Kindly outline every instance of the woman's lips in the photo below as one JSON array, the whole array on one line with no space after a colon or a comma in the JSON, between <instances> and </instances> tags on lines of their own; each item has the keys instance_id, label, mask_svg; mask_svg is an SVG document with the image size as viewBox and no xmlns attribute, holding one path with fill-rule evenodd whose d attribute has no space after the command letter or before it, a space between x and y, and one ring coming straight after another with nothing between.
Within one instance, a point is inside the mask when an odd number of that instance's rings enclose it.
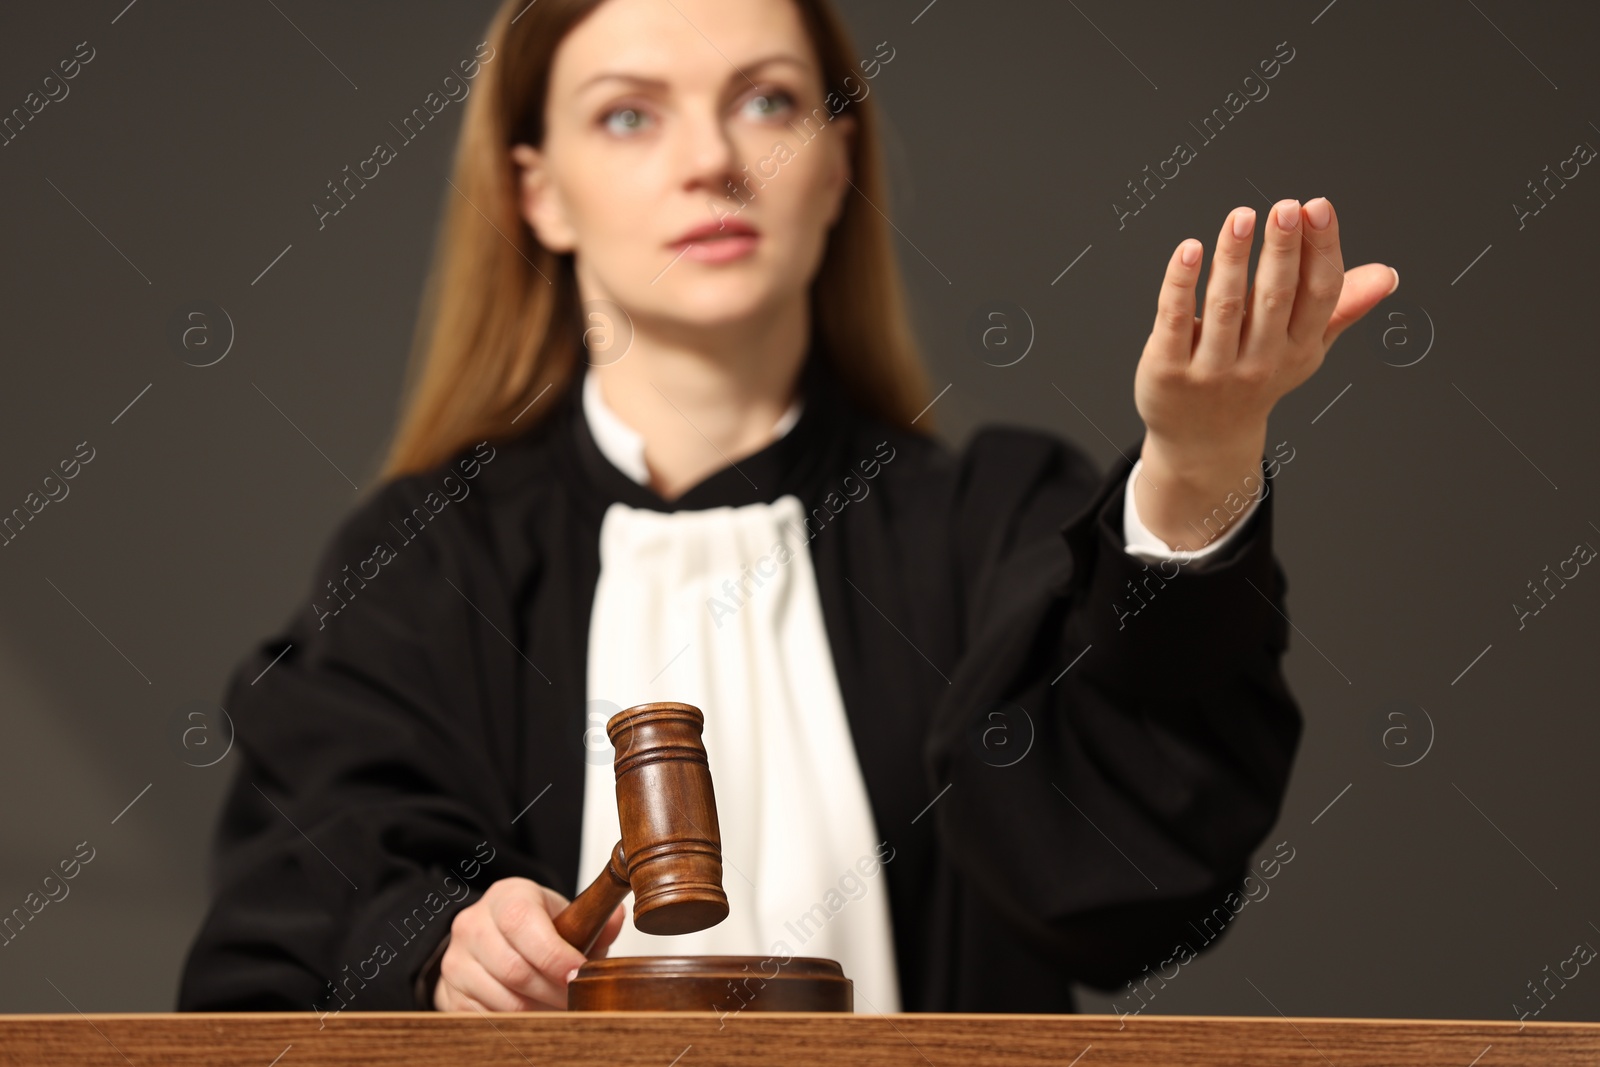
<instances>
[{"instance_id":1,"label":"woman's lips","mask_svg":"<svg viewBox=\"0 0 1600 1067\"><path fill-rule=\"evenodd\" d=\"M707 220L682 232L677 240L669 245L677 254L677 258L688 258L705 263L725 263L740 259L751 254L760 238L755 227L738 218L728 215L714 221Z\"/></svg>"},{"instance_id":2,"label":"woman's lips","mask_svg":"<svg viewBox=\"0 0 1600 1067\"><path fill-rule=\"evenodd\" d=\"M751 255L760 239L758 234L739 233L728 236L710 236L699 239L681 242L675 245L681 257L707 263L725 263Z\"/></svg>"}]
</instances>

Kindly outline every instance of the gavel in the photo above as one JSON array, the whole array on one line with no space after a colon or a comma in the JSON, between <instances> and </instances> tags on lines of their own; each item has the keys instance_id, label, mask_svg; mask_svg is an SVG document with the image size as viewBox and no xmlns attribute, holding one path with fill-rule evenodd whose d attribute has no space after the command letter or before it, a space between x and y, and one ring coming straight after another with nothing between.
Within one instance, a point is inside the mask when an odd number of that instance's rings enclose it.
<instances>
[{"instance_id":1,"label":"gavel","mask_svg":"<svg viewBox=\"0 0 1600 1067\"><path fill-rule=\"evenodd\" d=\"M607 722L607 734L615 750L614 766L621 837L603 870L552 921L559 935L587 956L609 917L630 891L634 893L634 925L645 933L665 935L688 933L716 926L729 915L729 903L722 886L721 838L709 765L702 739L704 717L697 707L679 702L651 702L620 711ZM775 973L767 976L762 968L775 960L757 956L709 955L613 958L587 961L568 985L569 1010L714 1010L726 1015L743 1011L853 1011L853 984L836 961L811 957L786 958Z\"/></svg>"},{"instance_id":2,"label":"gavel","mask_svg":"<svg viewBox=\"0 0 1600 1067\"><path fill-rule=\"evenodd\" d=\"M712 781L702 740L703 714L691 705L674 702L654 702L635 706L611 716L606 731L615 751L614 766L621 837L602 872L554 918L554 926L563 939L587 955L611 914L631 890L635 894L634 923L643 932L663 935L682 934L712 927L727 917L730 908L722 884L721 840Z\"/></svg>"}]
</instances>

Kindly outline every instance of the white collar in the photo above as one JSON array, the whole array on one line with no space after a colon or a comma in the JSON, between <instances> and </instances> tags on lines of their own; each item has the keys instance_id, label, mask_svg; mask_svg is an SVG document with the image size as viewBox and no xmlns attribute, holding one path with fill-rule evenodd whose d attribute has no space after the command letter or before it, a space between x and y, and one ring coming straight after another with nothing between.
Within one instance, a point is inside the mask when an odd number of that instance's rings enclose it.
<instances>
[{"instance_id":1,"label":"white collar","mask_svg":"<svg viewBox=\"0 0 1600 1067\"><path fill-rule=\"evenodd\" d=\"M638 484L648 484L649 472L644 457L644 443L642 435L626 424L603 400L597 377L586 370L582 387L583 411L591 434L603 455L615 466ZM798 395L773 427L772 440L783 438L798 420L804 401Z\"/></svg>"}]
</instances>

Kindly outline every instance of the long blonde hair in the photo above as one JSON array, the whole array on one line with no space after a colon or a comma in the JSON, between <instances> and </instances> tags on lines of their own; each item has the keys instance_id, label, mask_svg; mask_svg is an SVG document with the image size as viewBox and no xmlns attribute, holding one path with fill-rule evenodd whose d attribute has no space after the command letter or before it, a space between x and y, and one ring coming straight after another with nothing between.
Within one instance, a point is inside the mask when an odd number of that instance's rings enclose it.
<instances>
[{"instance_id":1,"label":"long blonde hair","mask_svg":"<svg viewBox=\"0 0 1600 1067\"><path fill-rule=\"evenodd\" d=\"M515 438L540 420L576 373L584 348L580 295L570 253L554 253L541 246L520 212L510 148L515 143L542 144L549 69L561 39L604 0L505 0L489 25L486 58L467 100L452 167L450 201L441 218L405 377L400 418L379 479L429 470L472 443ZM888 187L878 136L878 119L870 94L844 97L859 126L852 147L852 183L811 290L811 328L853 403L870 414L902 428L931 433L931 417L912 422L927 405L930 389L907 313L903 288L887 224L877 209L886 204ZM859 84L847 33L828 0L795 0L822 66L824 93Z\"/></svg>"}]
</instances>

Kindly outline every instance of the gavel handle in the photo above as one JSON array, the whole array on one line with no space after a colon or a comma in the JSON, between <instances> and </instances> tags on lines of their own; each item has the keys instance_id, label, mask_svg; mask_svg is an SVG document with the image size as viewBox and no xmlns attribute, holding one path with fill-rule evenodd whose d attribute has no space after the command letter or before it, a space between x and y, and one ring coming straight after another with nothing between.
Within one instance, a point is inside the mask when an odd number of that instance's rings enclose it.
<instances>
[{"instance_id":1,"label":"gavel handle","mask_svg":"<svg viewBox=\"0 0 1600 1067\"><path fill-rule=\"evenodd\" d=\"M590 885L575 897L554 919L554 927L563 939L587 956L610 916L631 890L622 843L619 839L607 865Z\"/></svg>"}]
</instances>

